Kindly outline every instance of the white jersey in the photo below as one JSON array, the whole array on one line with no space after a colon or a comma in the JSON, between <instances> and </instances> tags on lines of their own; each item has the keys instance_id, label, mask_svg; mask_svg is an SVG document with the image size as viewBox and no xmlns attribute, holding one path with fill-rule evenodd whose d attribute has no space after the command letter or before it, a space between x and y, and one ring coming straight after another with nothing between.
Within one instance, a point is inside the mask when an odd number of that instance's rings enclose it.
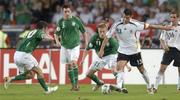
<instances>
[{"instance_id":1,"label":"white jersey","mask_svg":"<svg viewBox=\"0 0 180 100\"><path fill-rule=\"evenodd\" d=\"M119 21L114 23L112 27L110 29L106 34L109 39L115 32L116 37L117 36L119 44L118 52L121 53L128 55L136 54L136 53L140 52L140 41L139 43L140 32L138 32L143 30L145 26L143 22L140 22L136 20L132 19L130 21L128 24L124 24L122 19Z\"/></svg>"},{"instance_id":2,"label":"white jersey","mask_svg":"<svg viewBox=\"0 0 180 100\"><path fill-rule=\"evenodd\" d=\"M160 39L164 40L169 47L174 47L178 49L180 52L180 24L178 24L178 26L171 30L165 30L167 31L163 30L161 33Z\"/></svg>"}]
</instances>

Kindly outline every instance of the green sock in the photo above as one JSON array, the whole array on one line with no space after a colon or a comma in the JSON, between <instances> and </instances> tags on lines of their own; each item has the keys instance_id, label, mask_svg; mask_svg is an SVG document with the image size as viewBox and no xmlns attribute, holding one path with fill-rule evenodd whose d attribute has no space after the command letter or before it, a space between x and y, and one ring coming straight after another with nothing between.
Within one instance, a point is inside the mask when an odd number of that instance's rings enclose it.
<instances>
[{"instance_id":1,"label":"green sock","mask_svg":"<svg viewBox=\"0 0 180 100\"><path fill-rule=\"evenodd\" d=\"M78 67L76 65L73 69L74 73L75 83L77 86L78 82Z\"/></svg>"},{"instance_id":2,"label":"green sock","mask_svg":"<svg viewBox=\"0 0 180 100\"><path fill-rule=\"evenodd\" d=\"M25 80L26 78L26 73L24 73L19 75L18 75L13 78L12 79L11 81L21 80Z\"/></svg>"},{"instance_id":3,"label":"green sock","mask_svg":"<svg viewBox=\"0 0 180 100\"><path fill-rule=\"evenodd\" d=\"M75 79L74 76L75 78L74 71L73 69L72 69L68 69L68 75L72 85L74 86L75 84Z\"/></svg>"},{"instance_id":4,"label":"green sock","mask_svg":"<svg viewBox=\"0 0 180 100\"><path fill-rule=\"evenodd\" d=\"M97 85L101 85L103 83L101 82L100 81L97 76L93 74L93 76L92 74L89 78L93 80Z\"/></svg>"},{"instance_id":5,"label":"green sock","mask_svg":"<svg viewBox=\"0 0 180 100\"><path fill-rule=\"evenodd\" d=\"M48 91L48 86L46 84L44 79L42 78L38 78L38 80L42 88L46 91Z\"/></svg>"}]
</instances>

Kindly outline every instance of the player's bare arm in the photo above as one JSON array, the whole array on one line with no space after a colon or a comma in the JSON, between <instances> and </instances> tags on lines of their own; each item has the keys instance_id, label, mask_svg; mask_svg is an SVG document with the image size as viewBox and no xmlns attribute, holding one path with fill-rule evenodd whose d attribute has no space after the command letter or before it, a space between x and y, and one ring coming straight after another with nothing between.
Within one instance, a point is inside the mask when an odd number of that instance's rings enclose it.
<instances>
[{"instance_id":1,"label":"player's bare arm","mask_svg":"<svg viewBox=\"0 0 180 100\"><path fill-rule=\"evenodd\" d=\"M61 45L60 40L59 42L60 37L55 34L54 33L54 37L56 44L57 47L60 47Z\"/></svg>"},{"instance_id":2,"label":"player's bare arm","mask_svg":"<svg viewBox=\"0 0 180 100\"><path fill-rule=\"evenodd\" d=\"M145 29L152 28L152 29L156 29L169 30L173 29L173 26L169 26L157 25L145 23Z\"/></svg>"},{"instance_id":3,"label":"player's bare arm","mask_svg":"<svg viewBox=\"0 0 180 100\"><path fill-rule=\"evenodd\" d=\"M98 55L101 59L104 53L104 50L105 46L107 43L109 39L110 38L105 37L102 43L100 50L98 54Z\"/></svg>"},{"instance_id":4,"label":"player's bare arm","mask_svg":"<svg viewBox=\"0 0 180 100\"><path fill-rule=\"evenodd\" d=\"M84 39L84 43L85 42L83 47L86 47L88 43L87 34L86 32L82 34Z\"/></svg>"},{"instance_id":5,"label":"player's bare arm","mask_svg":"<svg viewBox=\"0 0 180 100\"><path fill-rule=\"evenodd\" d=\"M166 52L169 51L169 48L165 41L166 40L160 39L160 44L161 42L162 47Z\"/></svg>"},{"instance_id":6,"label":"player's bare arm","mask_svg":"<svg viewBox=\"0 0 180 100\"><path fill-rule=\"evenodd\" d=\"M83 64L85 59L88 54L88 51L90 50L85 50L83 53L82 60L80 62L81 66Z\"/></svg>"},{"instance_id":7,"label":"player's bare arm","mask_svg":"<svg viewBox=\"0 0 180 100\"><path fill-rule=\"evenodd\" d=\"M49 41L53 41L54 39L52 36L46 33L47 34L44 34L42 35L43 39Z\"/></svg>"}]
</instances>

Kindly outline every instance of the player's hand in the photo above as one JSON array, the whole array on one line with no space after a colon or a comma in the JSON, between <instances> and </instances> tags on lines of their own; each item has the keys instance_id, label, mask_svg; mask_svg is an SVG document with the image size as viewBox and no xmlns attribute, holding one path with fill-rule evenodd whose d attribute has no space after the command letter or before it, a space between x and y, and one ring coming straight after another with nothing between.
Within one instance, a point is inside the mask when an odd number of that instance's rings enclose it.
<instances>
[{"instance_id":1,"label":"player's hand","mask_svg":"<svg viewBox=\"0 0 180 100\"><path fill-rule=\"evenodd\" d=\"M166 30L171 30L175 27L173 26L164 26L163 29Z\"/></svg>"},{"instance_id":2,"label":"player's hand","mask_svg":"<svg viewBox=\"0 0 180 100\"><path fill-rule=\"evenodd\" d=\"M169 47L167 46L166 45L163 49L166 51L164 52L168 52L169 51Z\"/></svg>"},{"instance_id":3,"label":"player's hand","mask_svg":"<svg viewBox=\"0 0 180 100\"><path fill-rule=\"evenodd\" d=\"M104 56L104 51L99 51L98 55L100 59L101 57L102 59L103 54Z\"/></svg>"}]
</instances>

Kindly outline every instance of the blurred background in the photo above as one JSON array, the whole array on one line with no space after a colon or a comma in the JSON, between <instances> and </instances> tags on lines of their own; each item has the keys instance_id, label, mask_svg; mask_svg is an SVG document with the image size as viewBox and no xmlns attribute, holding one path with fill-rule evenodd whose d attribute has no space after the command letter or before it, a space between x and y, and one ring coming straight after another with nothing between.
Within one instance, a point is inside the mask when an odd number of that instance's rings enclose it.
<instances>
[{"instance_id":1,"label":"blurred background","mask_svg":"<svg viewBox=\"0 0 180 100\"><path fill-rule=\"evenodd\" d=\"M0 0L0 48L16 48L17 42L24 38L30 30L35 28L36 24L34 24L40 20L48 21L49 25L49 33L53 36L55 29L59 19L63 16L61 8L63 4L71 4L72 14L80 18L84 24L89 38L94 34L96 30L96 26L101 20L108 19L110 26L115 21L121 18L124 8L130 8L133 12L133 18L138 20L152 24L160 24L165 21L169 20L168 10L173 8L178 10L179 0ZM149 29L142 31L140 39L141 44L142 48L161 48L159 38L160 34L160 30ZM39 48L56 48L53 42L42 41L38 47ZM81 40L83 44L84 40ZM81 48L85 48L82 45Z\"/></svg>"}]
</instances>

